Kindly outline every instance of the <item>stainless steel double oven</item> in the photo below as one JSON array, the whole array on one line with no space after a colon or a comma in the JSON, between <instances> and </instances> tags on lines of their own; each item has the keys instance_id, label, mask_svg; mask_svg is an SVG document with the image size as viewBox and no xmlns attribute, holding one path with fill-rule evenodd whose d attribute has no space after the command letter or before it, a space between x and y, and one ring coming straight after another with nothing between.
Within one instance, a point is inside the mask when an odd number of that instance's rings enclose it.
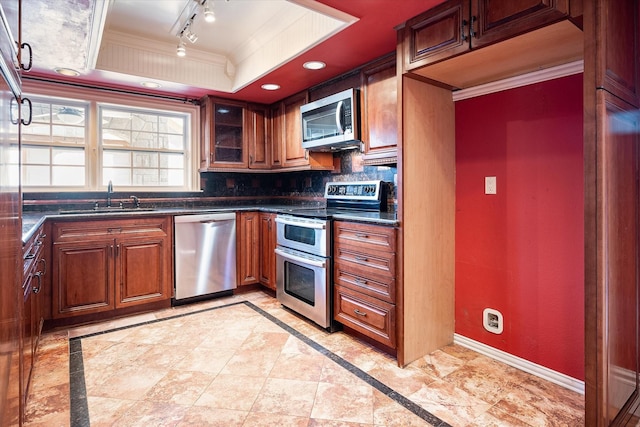
<instances>
[{"instance_id":1,"label":"stainless steel double oven","mask_svg":"<svg viewBox=\"0 0 640 427\"><path fill-rule=\"evenodd\" d=\"M332 220L333 216L346 211L373 211L380 212L386 205L386 193L381 181L362 181L360 182L328 182L325 189L326 208L302 209L294 209L286 214L279 214L276 218L277 239L276 258L276 295L281 304L313 321L322 327L333 329L336 324L333 320L332 305L333 298L332 281Z\"/></svg>"},{"instance_id":2,"label":"stainless steel double oven","mask_svg":"<svg viewBox=\"0 0 640 427\"><path fill-rule=\"evenodd\" d=\"M325 219L307 218L288 215L277 215L276 220L277 237L276 260L276 292L278 300L284 305L308 318L324 328L328 328L331 323L331 298L330 225L330 221Z\"/></svg>"}]
</instances>

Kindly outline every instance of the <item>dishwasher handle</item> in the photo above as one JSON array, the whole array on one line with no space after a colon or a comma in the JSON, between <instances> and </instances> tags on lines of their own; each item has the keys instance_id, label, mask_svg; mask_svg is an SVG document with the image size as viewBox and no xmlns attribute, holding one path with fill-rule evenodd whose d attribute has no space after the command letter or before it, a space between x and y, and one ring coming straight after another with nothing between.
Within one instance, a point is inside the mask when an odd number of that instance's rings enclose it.
<instances>
[{"instance_id":1,"label":"dishwasher handle","mask_svg":"<svg viewBox=\"0 0 640 427\"><path fill-rule=\"evenodd\" d=\"M219 213L198 214L192 215L182 215L174 217L174 223L194 223L216 221L222 221L235 220L236 216L235 212L221 212Z\"/></svg>"},{"instance_id":2,"label":"dishwasher handle","mask_svg":"<svg viewBox=\"0 0 640 427\"><path fill-rule=\"evenodd\" d=\"M229 219L212 219L208 220L204 220L198 221L202 224L214 224L227 222L232 221Z\"/></svg>"}]
</instances>

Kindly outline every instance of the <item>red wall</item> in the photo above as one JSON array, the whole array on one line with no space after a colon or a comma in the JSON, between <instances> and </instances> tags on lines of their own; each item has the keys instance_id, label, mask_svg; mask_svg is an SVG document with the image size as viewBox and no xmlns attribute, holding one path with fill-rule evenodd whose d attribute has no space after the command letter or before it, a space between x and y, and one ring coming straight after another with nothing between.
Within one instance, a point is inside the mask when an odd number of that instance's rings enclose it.
<instances>
[{"instance_id":1,"label":"red wall","mask_svg":"<svg viewBox=\"0 0 640 427\"><path fill-rule=\"evenodd\" d=\"M584 379L584 316L583 231L582 74L456 102L456 333L581 380ZM499 310L504 317L504 331L500 336L486 331L482 324L482 310L487 307ZM497 195L484 195L484 176L497 176Z\"/></svg>"}]
</instances>

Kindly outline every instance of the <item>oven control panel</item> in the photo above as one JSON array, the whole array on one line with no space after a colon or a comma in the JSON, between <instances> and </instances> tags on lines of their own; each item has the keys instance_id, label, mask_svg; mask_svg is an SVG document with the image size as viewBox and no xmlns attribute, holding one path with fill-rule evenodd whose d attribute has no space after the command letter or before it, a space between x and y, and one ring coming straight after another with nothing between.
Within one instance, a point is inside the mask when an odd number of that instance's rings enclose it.
<instances>
[{"instance_id":1,"label":"oven control panel","mask_svg":"<svg viewBox=\"0 0 640 427\"><path fill-rule=\"evenodd\" d=\"M344 199L367 200L379 200L381 181L376 181L339 182L327 182L325 189L325 197L329 199Z\"/></svg>"}]
</instances>

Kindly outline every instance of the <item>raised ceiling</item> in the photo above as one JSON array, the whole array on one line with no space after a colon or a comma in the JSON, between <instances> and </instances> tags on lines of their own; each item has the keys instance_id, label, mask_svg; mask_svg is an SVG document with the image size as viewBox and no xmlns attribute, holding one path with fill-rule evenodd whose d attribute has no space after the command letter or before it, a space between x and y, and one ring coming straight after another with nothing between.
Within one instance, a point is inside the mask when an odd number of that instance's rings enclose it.
<instances>
[{"instance_id":1,"label":"raised ceiling","mask_svg":"<svg viewBox=\"0 0 640 427\"><path fill-rule=\"evenodd\" d=\"M215 12L216 20L211 23L204 21L204 0L31 0L23 4L23 41L32 45L34 54L34 68L28 76L145 91L140 85L142 81L153 81L162 85L153 92L189 97L198 97L208 94L256 102L271 103L359 66L395 49L397 25L443 0L209 0L208 5ZM186 57L177 57L176 50L184 24L192 16L194 21L190 28L199 37L195 43L186 42ZM326 69L313 71L303 69L301 64L311 59L327 63ZM57 67L71 68L80 72L80 76L71 79L60 76L53 71ZM266 82L282 86L278 91L266 91L260 88Z\"/></svg>"}]
</instances>

